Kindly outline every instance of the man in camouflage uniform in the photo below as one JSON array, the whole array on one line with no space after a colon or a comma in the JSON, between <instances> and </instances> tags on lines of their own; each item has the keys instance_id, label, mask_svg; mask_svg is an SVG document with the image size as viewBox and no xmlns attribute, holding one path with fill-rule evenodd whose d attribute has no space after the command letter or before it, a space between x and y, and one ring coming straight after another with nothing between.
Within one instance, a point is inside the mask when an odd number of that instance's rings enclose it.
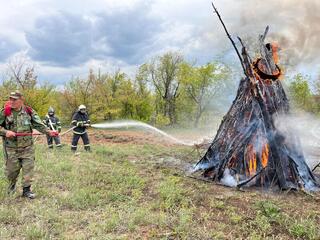
<instances>
[{"instance_id":1,"label":"man in camouflage uniform","mask_svg":"<svg viewBox=\"0 0 320 240\"><path fill-rule=\"evenodd\" d=\"M77 112L73 115L72 120L72 122L71 122L74 127L73 132L73 137L71 145L71 149L74 153L77 149L77 145L80 138L81 137L86 151L90 151L90 144L88 136L87 129L90 125L90 121L88 115L86 111L86 107L84 105L80 105Z\"/></svg>"},{"instance_id":2,"label":"man in camouflage uniform","mask_svg":"<svg viewBox=\"0 0 320 240\"><path fill-rule=\"evenodd\" d=\"M22 180L23 192L22 196L32 199L36 196L31 190L31 186L34 168L34 151L32 133L33 128L43 133L53 136L57 135L57 132L49 130L42 122L37 113L30 107L24 105L23 96L18 90L10 94L9 100L0 113L0 126L1 124L0 134L3 138L3 142L5 159L5 173L9 181L8 194L14 193L15 191L17 179L21 168L22 170Z\"/></svg>"},{"instance_id":3,"label":"man in camouflage uniform","mask_svg":"<svg viewBox=\"0 0 320 240\"><path fill-rule=\"evenodd\" d=\"M51 130L57 131L59 134L61 131L61 124L59 118L55 116L55 113L53 108L51 106L48 110L48 114L43 121L44 124ZM57 148L62 146L61 144L60 137L58 136L52 137L48 135L47 136L47 140L48 146L51 150L53 147L53 140L55 143Z\"/></svg>"}]
</instances>

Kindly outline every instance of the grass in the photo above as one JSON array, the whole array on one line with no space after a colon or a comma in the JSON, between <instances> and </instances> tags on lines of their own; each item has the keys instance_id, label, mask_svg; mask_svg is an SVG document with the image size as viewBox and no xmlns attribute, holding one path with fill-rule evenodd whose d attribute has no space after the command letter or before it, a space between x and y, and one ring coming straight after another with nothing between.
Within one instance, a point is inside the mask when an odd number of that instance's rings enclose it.
<instances>
[{"instance_id":1,"label":"grass","mask_svg":"<svg viewBox=\"0 0 320 240\"><path fill-rule=\"evenodd\" d=\"M37 195L36 200L28 200L20 197L21 189L13 196L6 196L6 180L3 176L3 170L1 165L0 190L0 239L320 239L320 233L318 227L320 223L319 212L319 195L312 197L299 193L283 194L254 191L241 192L231 189L183 177L178 164L185 162L194 162L198 156L186 147L171 147L160 145L144 145L124 143L120 144L94 145L92 153L81 152L78 156L72 154L66 146L61 152L54 150L49 152L43 144L36 147L36 174L33 188Z\"/></svg>"}]
</instances>

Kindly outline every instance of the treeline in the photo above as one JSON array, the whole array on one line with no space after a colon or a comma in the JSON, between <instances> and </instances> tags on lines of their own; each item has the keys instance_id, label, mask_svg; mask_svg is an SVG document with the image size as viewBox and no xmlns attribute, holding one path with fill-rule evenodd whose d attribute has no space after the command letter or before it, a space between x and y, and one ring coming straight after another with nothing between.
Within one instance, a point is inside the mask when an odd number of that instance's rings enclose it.
<instances>
[{"instance_id":1,"label":"treeline","mask_svg":"<svg viewBox=\"0 0 320 240\"><path fill-rule=\"evenodd\" d=\"M131 77L120 70L113 73L94 72L90 70L87 78L74 78L67 82L63 88L59 90L51 83L39 83L34 68L23 61L17 61L8 67L10 75L7 80L3 81L0 87L0 92L3 97L2 105L10 91L18 88L24 93L27 103L37 110L41 117L45 115L49 106L53 106L64 122L68 123L73 113L81 103L86 105L91 118L94 121L125 119L134 119L160 126L169 125L192 125L196 127L209 121L215 110L217 99L223 96L223 90L227 87L230 76L230 71L226 65L218 62L214 62L199 66L187 60L177 52L168 52L140 66L135 76Z\"/></svg>"},{"instance_id":2,"label":"treeline","mask_svg":"<svg viewBox=\"0 0 320 240\"><path fill-rule=\"evenodd\" d=\"M43 117L47 114L47 110L51 106L55 108L57 114L65 124L69 124L72 115L80 104L86 105L91 118L93 122L122 119L133 119L143 121L158 126L181 126L196 127L209 125L214 117L220 117L229 107L236 93L236 88L239 81L240 75L233 76L229 67L219 62L212 62L200 66L191 61L187 61L183 56L175 52L168 52L149 61L138 68L137 73L133 77L120 70L111 73L89 70L87 78L74 78L67 82L62 89L51 83L39 83L33 66L28 62L18 59L8 64L8 77L1 83L0 90L2 106L7 99L8 93L15 89L20 89L24 94L27 103L38 111L39 115ZM315 113L319 113L320 109L318 94L320 94L320 86L314 86L315 92L311 91L309 79L299 74L289 81L285 81L291 101L296 108Z\"/></svg>"},{"instance_id":3,"label":"treeline","mask_svg":"<svg viewBox=\"0 0 320 240\"><path fill-rule=\"evenodd\" d=\"M287 85L287 90L289 97L291 101L291 106L296 110L301 110L318 115L320 114L320 79L313 81L311 80L310 76L303 75L301 74L297 74L291 79Z\"/></svg>"}]
</instances>

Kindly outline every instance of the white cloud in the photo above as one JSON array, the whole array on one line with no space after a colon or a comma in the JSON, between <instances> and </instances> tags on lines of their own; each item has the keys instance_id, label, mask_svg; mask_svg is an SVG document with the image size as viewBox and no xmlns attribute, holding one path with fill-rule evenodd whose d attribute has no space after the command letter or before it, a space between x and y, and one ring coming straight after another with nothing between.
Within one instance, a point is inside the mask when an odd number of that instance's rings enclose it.
<instances>
[{"instance_id":1,"label":"white cloud","mask_svg":"<svg viewBox=\"0 0 320 240\"><path fill-rule=\"evenodd\" d=\"M234 58L231 46L220 24L211 7L211 0L86 0L81 2L74 0L13 0L3 2L0 9L0 43L2 67L6 58L11 54L21 51L28 51L39 67L40 79L51 79L59 84L67 80L73 75L86 76L89 67L96 68L103 65L103 69L110 70L120 67L132 72L138 64L157 54L170 50L175 50L180 52L190 59L197 59L200 64L212 60L218 55ZM299 69L308 69L311 64L319 66L319 48L315 48L319 41L320 34L318 28L313 29L309 26L313 19L318 19L317 14L320 4L313 0L307 2L295 0L285 0L281 2L273 0L263 2L256 0L216 0L215 2L232 35L237 36L256 38L266 25L271 25L271 32L275 38L279 38L286 45L283 52L295 60L295 64L299 63ZM51 30L58 22L58 18L51 17L63 14L65 16L73 16L73 21L68 17L60 19L65 32L59 31L59 27ZM56 34L62 41L51 41ZM46 34L41 38L40 32L46 28ZM64 47L72 48L73 52L64 51ZM90 31L86 23L94 27ZM82 36L75 40L77 32ZM50 27L47 20L51 18L52 22ZM27 36L32 36L34 41L30 41ZM40 47L42 40L45 45ZM57 61L62 61L59 67ZM69 55L63 56L63 52Z\"/></svg>"}]
</instances>

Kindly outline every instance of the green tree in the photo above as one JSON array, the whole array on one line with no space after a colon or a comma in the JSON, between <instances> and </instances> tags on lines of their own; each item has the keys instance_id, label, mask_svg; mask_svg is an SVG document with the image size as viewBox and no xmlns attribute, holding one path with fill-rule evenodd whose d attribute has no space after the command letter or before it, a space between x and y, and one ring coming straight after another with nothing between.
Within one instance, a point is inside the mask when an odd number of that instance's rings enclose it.
<instances>
[{"instance_id":1,"label":"green tree","mask_svg":"<svg viewBox=\"0 0 320 240\"><path fill-rule=\"evenodd\" d=\"M177 119L176 102L179 95L180 85L181 83L178 77L179 68L182 62L183 62L183 58L180 54L172 52L168 52L161 56L155 58L149 65L149 70L150 78L156 93L156 100L157 110L170 120L170 124L173 125L177 123Z\"/></svg>"},{"instance_id":2,"label":"green tree","mask_svg":"<svg viewBox=\"0 0 320 240\"><path fill-rule=\"evenodd\" d=\"M44 84L38 86L31 89L25 89L23 92L25 100L27 105L29 105L37 111L40 116L45 116L47 113L49 107L51 106L55 106L55 108L56 112L60 112L60 109L57 103L56 104L57 101L55 97L54 98L55 94L54 86L48 83L44 83Z\"/></svg>"},{"instance_id":3,"label":"green tree","mask_svg":"<svg viewBox=\"0 0 320 240\"><path fill-rule=\"evenodd\" d=\"M57 100L54 96L55 91L55 87L47 82L40 84L38 83L36 71L31 61L22 55L19 55L9 60L7 67L7 76L8 80L3 81L1 86L0 91L5 97L2 102L7 101L7 97L10 92L18 88L24 95L25 103L33 108L37 111L40 116L44 116L46 114L49 107L56 105Z\"/></svg>"},{"instance_id":4,"label":"green tree","mask_svg":"<svg viewBox=\"0 0 320 240\"><path fill-rule=\"evenodd\" d=\"M148 87L148 64L144 64L139 67L139 68L138 72L135 77L134 86L136 94L135 105L135 111L137 119L144 121L150 121L151 119L152 113L153 113L155 109L153 105L154 100L151 92L149 88Z\"/></svg>"},{"instance_id":5,"label":"green tree","mask_svg":"<svg viewBox=\"0 0 320 240\"><path fill-rule=\"evenodd\" d=\"M313 106L312 99L312 93L311 93L308 81L309 81L308 77L301 75L303 74L298 74L293 77L293 78L289 85L289 94L295 106L301 109L308 111L312 110L312 104Z\"/></svg>"},{"instance_id":6,"label":"green tree","mask_svg":"<svg viewBox=\"0 0 320 240\"><path fill-rule=\"evenodd\" d=\"M213 102L216 97L219 93L219 91L223 86L222 80L228 77L228 72L227 68L217 63L209 63L203 66L195 67L185 62L181 66L179 75L183 84L183 88L187 96L192 103L194 107L193 114L194 112L194 127L198 127L200 119L204 112L208 110L210 103Z\"/></svg>"}]
</instances>

